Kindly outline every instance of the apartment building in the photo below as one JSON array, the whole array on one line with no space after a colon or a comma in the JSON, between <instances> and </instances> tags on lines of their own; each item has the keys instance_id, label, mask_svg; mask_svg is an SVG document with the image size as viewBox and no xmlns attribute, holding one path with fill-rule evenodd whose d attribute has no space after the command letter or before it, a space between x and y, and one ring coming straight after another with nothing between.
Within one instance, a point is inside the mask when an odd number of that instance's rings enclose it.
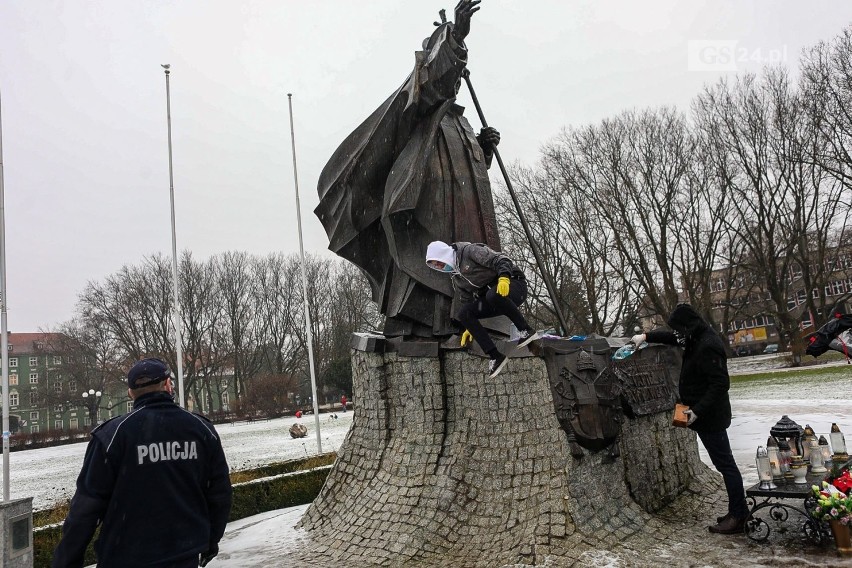
<instances>
[{"instance_id":1,"label":"apartment building","mask_svg":"<svg viewBox=\"0 0 852 568\"><path fill-rule=\"evenodd\" d=\"M8 334L9 360L9 387L10 431L14 433L33 433L51 430L68 430L87 428L113 416L126 413L132 408L132 404L120 382L102 387L106 392L94 389L88 384L78 384L77 373L69 372L72 365L79 369L79 362L75 357L83 357L78 353L69 353L60 347L68 344L60 333L12 333Z\"/></svg>"}]
</instances>

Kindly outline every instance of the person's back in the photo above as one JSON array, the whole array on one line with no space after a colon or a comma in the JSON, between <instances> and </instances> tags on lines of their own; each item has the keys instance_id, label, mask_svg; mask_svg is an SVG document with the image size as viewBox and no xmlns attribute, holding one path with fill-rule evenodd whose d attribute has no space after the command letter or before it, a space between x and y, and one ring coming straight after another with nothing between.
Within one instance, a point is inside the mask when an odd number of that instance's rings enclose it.
<instances>
[{"instance_id":1,"label":"person's back","mask_svg":"<svg viewBox=\"0 0 852 568\"><path fill-rule=\"evenodd\" d=\"M63 528L63 537L54 554L53 567L82 567L84 551L99 523L100 533L95 545L99 568L116 567L197 567L200 553L206 561L215 556L227 521L231 503L231 488L228 468L219 438L212 424L204 418L180 408L171 397L171 377L166 373L164 383L162 377L129 392L134 401L134 411L108 421L94 430L77 483L77 489ZM134 385L132 369L127 382Z\"/></svg>"},{"instance_id":2,"label":"person's back","mask_svg":"<svg viewBox=\"0 0 852 568\"><path fill-rule=\"evenodd\" d=\"M227 478L221 479L222 470L227 473L227 465L212 424L200 417L182 409L166 393L151 393L141 397L134 403L134 411L122 420L112 420L92 434L105 449L106 460L118 472L113 493L95 548L101 565L114 561L117 566L146 565L177 560L206 551L210 540L210 526L206 493L208 483L216 483L221 489L222 500L231 493Z\"/></svg>"}]
</instances>

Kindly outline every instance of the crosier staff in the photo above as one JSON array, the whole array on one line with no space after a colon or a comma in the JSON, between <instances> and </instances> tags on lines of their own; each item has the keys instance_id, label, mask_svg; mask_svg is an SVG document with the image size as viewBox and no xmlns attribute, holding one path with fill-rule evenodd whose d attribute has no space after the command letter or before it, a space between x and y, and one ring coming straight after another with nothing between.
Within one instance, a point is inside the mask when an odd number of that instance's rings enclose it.
<instances>
[{"instance_id":1,"label":"crosier staff","mask_svg":"<svg viewBox=\"0 0 852 568\"><path fill-rule=\"evenodd\" d=\"M531 230L526 220L506 169L496 145L492 150L500 168L510 195L515 207L539 269L553 305L563 335L568 333L568 326L560 307L554 286L550 276L545 268L542 255L532 235ZM469 70L465 69L462 74L466 83L483 128L487 129L488 125L471 82Z\"/></svg>"}]
</instances>

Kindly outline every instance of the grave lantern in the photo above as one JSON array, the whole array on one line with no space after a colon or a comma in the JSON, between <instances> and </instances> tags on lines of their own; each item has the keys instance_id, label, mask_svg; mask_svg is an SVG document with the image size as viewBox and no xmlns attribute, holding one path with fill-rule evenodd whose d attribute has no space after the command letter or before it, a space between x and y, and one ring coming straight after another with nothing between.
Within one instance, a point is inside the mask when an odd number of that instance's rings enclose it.
<instances>
[{"instance_id":1,"label":"grave lantern","mask_svg":"<svg viewBox=\"0 0 852 568\"><path fill-rule=\"evenodd\" d=\"M809 424L806 424L801 442L802 452L801 454L804 461L809 462L812 443L818 443L814 430L810 426Z\"/></svg>"},{"instance_id":2,"label":"grave lantern","mask_svg":"<svg viewBox=\"0 0 852 568\"><path fill-rule=\"evenodd\" d=\"M756 453L756 463L760 484L759 489L764 490L771 490L777 488L772 479L772 471L768 454L767 449L762 446L759 446Z\"/></svg>"},{"instance_id":3,"label":"grave lantern","mask_svg":"<svg viewBox=\"0 0 852 568\"><path fill-rule=\"evenodd\" d=\"M832 425L830 434L831 444L834 456L833 458L835 462L844 462L848 460L848 454L844 436L835 422Z\"/></svg>"},{"instance_id":4,"label":"grave lantern","mask_svg":"<svg viewBox=\"0 0 852 568\"><path fill-rule=\"evenodd\" d=\"M766 449L769 457L772 474L772 477L776 480L783 479L783 473L781 465L781 456L780 458L778 443L774 437L770 436L767 441Z\"/></svg>"},{"instance_id":5,"label":"grave lantern","mask_svg":"<svg viewBox=\"0 0 852 568\"><path fill-rule=\"evenodd\" d=\"M784 440L778 441L779 455L779 464L781 468L784 479L793 479L792 469L791 471L792 453L789 444Z\"/></svg>"},{"instance_id":6,"label":"grave lantern","mask_svg":"<svg viewBox=\"0 0 852 568\"><path fill-rule=\"evenodd\" d=\"M787 415L783 415L781 419L770 429L770 434L778 440L780 448L781 440L786 441L792 454L802 456L801 438L803 431L802 427L792 420Z\"/></svg>"},{"instance_id":7,"label":"grave lantern","mask_svg":"<svg viewBox=\"0 0 852 568\"><path fill-rule=\"evenodd\" d=\"M810 468L811 473L824 473L827 471L824 464L823 455L818 442L815 438L810 441L810 450L809 454L811 467Z\"/></svg>"},{"instance_id":8,"label":"grave lantern","mask_svg":"<svg viewBox=\"0 0 852 568\"><path fill-rule=\"evenodd\" d=\"M827 440L824 435L821 435L819 439L819 445L821 452L823 456L823 461L824 465L828 464L831 460L832 456L831 449Z\"/></svg>"}]
</instances>

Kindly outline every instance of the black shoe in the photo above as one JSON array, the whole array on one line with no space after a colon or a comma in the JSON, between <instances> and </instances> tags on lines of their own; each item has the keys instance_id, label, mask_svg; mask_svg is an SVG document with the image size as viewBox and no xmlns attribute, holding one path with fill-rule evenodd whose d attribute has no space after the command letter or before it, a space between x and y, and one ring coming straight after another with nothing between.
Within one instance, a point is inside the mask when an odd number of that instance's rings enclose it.
<instances>
[{"instance_id":1,"label":"black shoe","mask_svg":"<svg viewBox=\"0 0 852 568\"><path fill-rule=\"evenodd\" d=\"M506 364L508 360L504 355L498 353L495 357L490 360L489 367L489 378L492 379L496 377L502 370Z\"/></svg>"},{"instance_id":2,"label":"black shoe","mask_svg":"<svg viewBox=\"0 0 852 568\"><path fill-rule=\"evenodd\" d=\"M731 514L729 513L725 514L725 515L717 517L716 520L717 524L722 522L731 516Z\"/></svg>"},{"instance_id":3,"label":"black shoe","mask_svg":"<svg viewBox=\"0 0 852 568\"><path fill-rule=\"evenodd\" d=\"M523 330L519 332L519 340L518 349L526 346L532 342L542 338L543 335L535 330L530 329L528 330Z\"/></svg>"},{"instance_id":4,"label":"black shoe","mask_svg":"<svg viewBox=\"0 0 852 568\"><path fill-rule=\"evenodd\" d=\"M724 535L743 533L746 518L737 518L729 515L716 525L708 527L709 531L716 534L726 534Z\"/></svg>"}]
</instances>

